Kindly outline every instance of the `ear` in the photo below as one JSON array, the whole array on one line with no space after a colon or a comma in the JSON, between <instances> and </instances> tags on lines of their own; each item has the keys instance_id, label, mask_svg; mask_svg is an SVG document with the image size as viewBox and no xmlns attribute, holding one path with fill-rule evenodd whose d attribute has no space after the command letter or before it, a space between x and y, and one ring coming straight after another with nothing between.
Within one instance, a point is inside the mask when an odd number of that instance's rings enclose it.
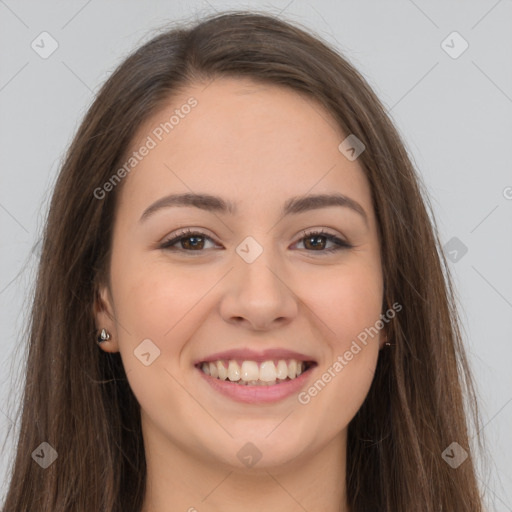
<instances>
[{"instance_id":1,"label":"ear","mask_svg":"<svg viewBox=\"0 0 512 512\"><path fill-rule=\"evenodd\" d=\"M93 307L93 313L95 320L97 332L99 332L104 328L110 335L110 339L104 341L99 344L99 347L106 352L119 352L119 346L112 297L110 291L106 285L101 285L96 287L95 297Z\"/></svg>"}]
</instances>

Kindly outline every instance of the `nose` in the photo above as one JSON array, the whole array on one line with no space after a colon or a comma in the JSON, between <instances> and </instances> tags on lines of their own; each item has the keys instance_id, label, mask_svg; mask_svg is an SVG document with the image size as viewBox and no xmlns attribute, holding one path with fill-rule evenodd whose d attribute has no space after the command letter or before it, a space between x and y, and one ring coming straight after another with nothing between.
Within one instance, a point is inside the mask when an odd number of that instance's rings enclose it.
<instances>
[{"instance_id":1,"label":"nose","mask_svg":"<svg viewBox=\"0 0 512 512\"><path fill-rule=\"evenodd\" d=\"M264 250L260 256L252 263L248 263L236 254L235 267L227 276L226 288L221 301L220 310L222 316L226 322L244 326L253 330L267 330L290 323L296 317L298 310L298 300L291 287L290 279L281 266L277 265L269 250Z\"/></svg>"}]
</instances>

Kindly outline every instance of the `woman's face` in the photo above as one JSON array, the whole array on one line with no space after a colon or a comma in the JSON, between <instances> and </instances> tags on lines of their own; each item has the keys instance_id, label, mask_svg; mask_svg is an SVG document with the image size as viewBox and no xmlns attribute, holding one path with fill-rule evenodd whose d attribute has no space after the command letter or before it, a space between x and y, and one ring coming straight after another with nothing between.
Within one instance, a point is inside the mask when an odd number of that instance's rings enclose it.
<instances>
[{"instance_id":1,"label":"woman's face","mask_svg":"<svg viewBox=\"0 0 512 512\"><path fill-rule=\"evenodd\" d=\"M113 234L110 289L100 290L104 309L96 312L97 327L109 329L113 340L102 344L103 351L120 352L130 385L140 405L145 445L155 453L180 453L199 461L236 467L269 468L294 464L345 446L347 426L362 404L372 380L383 335L360 336L380 319L383 293L379 240L369 184L357 160L350 160L337 148L345 138L327 112L318 104L286 88L233 79L218 79L209 84L190 87L149 120L139 131L127 159L132 156L120 193ZM345 196L350 201L325 202L325 196Z\"/></svg>"}]
</instances>

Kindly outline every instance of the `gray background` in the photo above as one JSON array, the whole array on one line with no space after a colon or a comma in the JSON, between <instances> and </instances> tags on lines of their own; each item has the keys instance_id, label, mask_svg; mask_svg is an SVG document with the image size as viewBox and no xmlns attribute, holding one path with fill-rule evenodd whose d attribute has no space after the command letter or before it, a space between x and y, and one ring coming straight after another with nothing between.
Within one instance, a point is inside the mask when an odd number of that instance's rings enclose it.
<instances>
[{"instance_id":1,"label":"gray background","mask_svg":"<svg viewBox=\"0 0 512 512\"><path fill-rule=\"evenodd\" d=\"M512 511L512 371L512 166L512 4L511 0L459 2L417 0L373 1L286 0L271 3L253 2L191 1L187 2L81 1L28 1L0 0L0 140L1 158L0 217L2 233L0 240L0 442L5 441L0 458L0 500L6 492L8 462L12 457L15 436L5 437L19 398L24 349L20 335L26 317L28 292L33 284L35 256L42 223L55 177L69 142L95 92L122 59L170 20L191 19L216 10L245 7L274 13L307 26L333 44L361 71L389 110L430 193L443 244L452 243L458 258L450 264L455 278L470 359L481 399L482 426L490 456L479 477L492 511ZM58 49L45 60L31 48L31 44L45 30L58 42ZM455 30L470 44L467 50L456 58L450 57L441 44ZM452 53L462 49L460 40L447 41ZM460 243L468 248L463 256Z\"/></svg>"}]
</instances>

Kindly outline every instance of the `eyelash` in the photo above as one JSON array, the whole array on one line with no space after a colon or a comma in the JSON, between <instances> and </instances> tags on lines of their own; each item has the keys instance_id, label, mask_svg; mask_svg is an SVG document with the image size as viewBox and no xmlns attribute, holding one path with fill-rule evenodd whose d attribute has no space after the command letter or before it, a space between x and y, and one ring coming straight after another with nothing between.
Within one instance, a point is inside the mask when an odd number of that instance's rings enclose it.
<instances>
[{"instance_id":1,"label":"eyelash","mask_svg":"<svg viewBox=\"0 0 512 512\"><path fill-rule=\"evenodd\" d=\"M307 250L311 252L330 253L353 248L353 246L347 242L321 229L317 231L302 231L300 241L304 240L306 238L323 236L336 245L329 249L314 251L316 250ZM165 241L160 245L160 249L170 250L168 251L186 252L191 253L196 252L200 253L205 251L203 250L190 250L171 247L183 239L194 237L200 237L215 242L212 238L199 231L195 231L188 229L181 232L172 238Z\"/></svg>"}]
</instances>

